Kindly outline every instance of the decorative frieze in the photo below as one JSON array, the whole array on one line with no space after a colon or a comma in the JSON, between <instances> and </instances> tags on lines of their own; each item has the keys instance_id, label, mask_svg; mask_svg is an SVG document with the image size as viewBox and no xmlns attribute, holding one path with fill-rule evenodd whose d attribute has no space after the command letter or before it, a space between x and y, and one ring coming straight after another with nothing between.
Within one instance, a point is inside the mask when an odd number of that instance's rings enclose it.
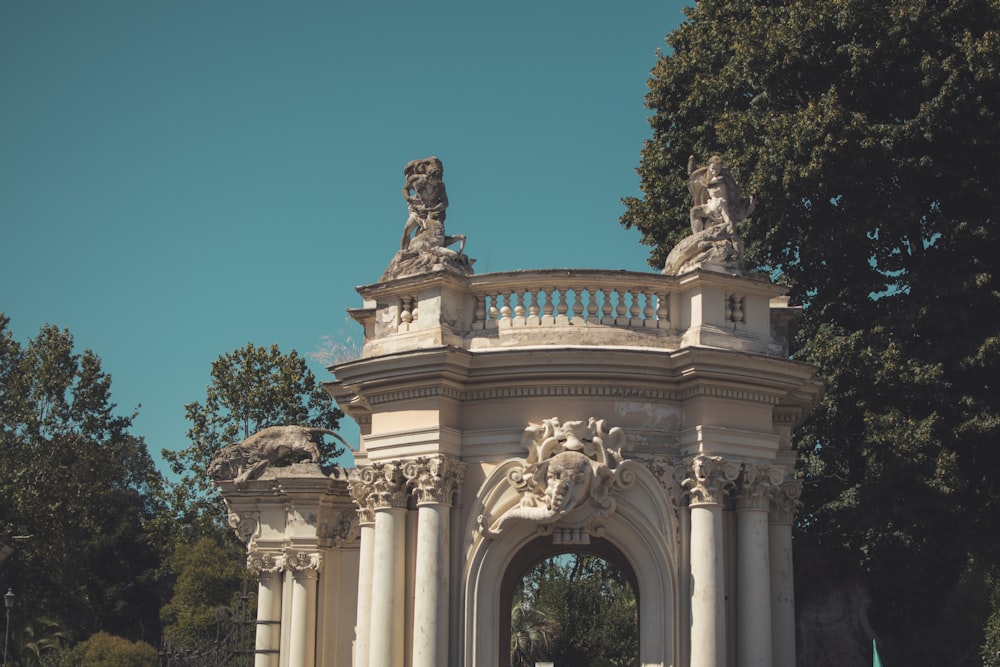
<instances>
[{"instance_id":1,"label":"decorative frieze","mask_svg":"<svg viewBox=\"0 0 1000 667\"><path fill-rule=\"evenodd\" d=\"M403 467L403 474L411 487L416 497L417 504L445 504L450 505L460 489L465 477L466 464L444 456L435 456L431 457L422 457L406 463Z\"/></svg>"},{"instance_id":2,"label":"decorative frieze","mask_svg":"<svg viewBox=\"0 0 1000 667\"><path fill-rule=\"evenodd\" d=\"M740 468L737 464L728 462L722 457L699 454L685 466L675 468L675 475L680 483L687 491L690 505L709 504L716 504L721 505L726 494L733 486L740 473Z\"/></svg>"}]
</instances>

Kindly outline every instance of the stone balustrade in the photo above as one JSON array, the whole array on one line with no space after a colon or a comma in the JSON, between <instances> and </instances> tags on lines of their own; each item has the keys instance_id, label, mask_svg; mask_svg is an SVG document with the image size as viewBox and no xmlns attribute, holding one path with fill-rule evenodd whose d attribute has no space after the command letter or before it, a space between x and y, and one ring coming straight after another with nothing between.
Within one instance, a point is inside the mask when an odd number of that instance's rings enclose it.
<instances>
[{"instance_id":1,"label":"stone balustrade","mask_svg":"<svg viewBox=\"0 0 1000 667\"><path fill-rule=\"evenodd\" d=\"M782 289L765 279L703 269L679 276L623 271L553 269L464 276L439 272L382 282L358 288L366 307L350 311L353 317L365 326L365 356L448 345L470 349L500 347L570 345L635 346L675 349L693 345L714 346L780 356L787 353L787 328L798 308L789 308Z\"/></svg>"}]
</instances>

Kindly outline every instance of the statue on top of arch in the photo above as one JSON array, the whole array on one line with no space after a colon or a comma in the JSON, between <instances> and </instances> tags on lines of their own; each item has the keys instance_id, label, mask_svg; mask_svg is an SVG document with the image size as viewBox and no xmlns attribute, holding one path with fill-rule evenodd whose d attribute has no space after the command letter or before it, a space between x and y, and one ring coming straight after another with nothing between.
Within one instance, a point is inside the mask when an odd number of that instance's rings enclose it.
<instances>
[{"instance_id":1,"label":"statue on top of arch","mask_svg":"<svg viewBox=\"0 0 1000 667\"><path fill-rule=\"evenodd\" d=\"M662 274L675 275L689 271L706 264L710 264L740 271L745 271L743 243L737 225L744 220L753 212L755 205L753 198L743 199L739 186L720 156L713 155L706 166L696 167L695 156L691 155L688 162L688 188L692 195L694 204L690 211L692 234L680 241L671 251L667 258Z\"/></svg>"},{"instance_id":2,"label":"statue on top of arch","mask_svg":"<svg viewBox=\"0 0 1000 667\"><path fill-rule=\"evenodd\" d=\"M409 214L404 226L399 250L382 276L381 281L440 270L451 271L466 275L471 274L474 261L464 254L465 235L446 235L444 225L448 203L447 193L443 180L443 165L440 159L433 157L409 161L404 168L405 179L402 194L408 205ZM457 243L460 248L456 251L449 247Z\"/></svg>"}]
</instances>

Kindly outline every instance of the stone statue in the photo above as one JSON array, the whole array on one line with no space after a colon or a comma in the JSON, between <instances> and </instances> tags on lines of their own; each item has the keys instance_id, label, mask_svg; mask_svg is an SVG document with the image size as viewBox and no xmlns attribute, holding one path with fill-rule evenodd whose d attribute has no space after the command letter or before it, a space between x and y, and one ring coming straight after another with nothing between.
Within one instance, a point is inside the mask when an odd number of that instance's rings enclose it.
<instances>
[{"instance_id":1,"label":"stone statue","mask_svg":"<svg viewBox=\"0 0 1000 667\"><path fill-rule=\"evenodd\" d=\"M755 205L752 197L748 200L742 198L738 184L719 156L712 156L705 167L696 168L693 154L688 161L688 187L694 202L690 212L692 234L684 239L673 248L666 261L663 273L673 275L695 269L704 264L712 264L744 271L743 244L737 226L753 212Z\"/></svg>"},{"instance_id":2,"label":"stone statue","mask_svg":"<svg viewBox=\"0 0 1000 667\"><path fill-rule=\"evenodd\" d=\"M448 203L447 193L443 180L443 164L436 156L410 161L404 168L405 179L402 194L408 205L409 214L404 226L399 250L381 278L385 280L438 270L448 270L470 275L473 261L463 254L466 239L464 235L446 235L444 225ZM455 251L448 247L459 242L459 250Z\"/></svg>"},{"instance_id":3,"label":"stone statue","mask_svg":"<svg viewBox=\"0 0 1000 667\"><path fill-rule=\"evenodd\" d=\"M208 468L208 475L213 480L233 480L239 488L249 480L256 479L268 467L287 455L291 454L300 460L307 460L318 464L320 457L318 445L322 440L323 435L331 435L350 447L337 433L326 429L297 426L273 426L261 430L242 441L225 446L217 454Z\"/></svg>"}]
</instances>

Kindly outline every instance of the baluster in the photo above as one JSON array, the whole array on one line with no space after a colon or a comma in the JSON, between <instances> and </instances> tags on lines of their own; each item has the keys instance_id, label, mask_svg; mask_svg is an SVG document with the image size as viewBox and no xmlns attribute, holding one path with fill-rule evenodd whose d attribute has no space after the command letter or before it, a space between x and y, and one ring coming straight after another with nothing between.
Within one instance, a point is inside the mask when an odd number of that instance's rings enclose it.
<instances>
[{"instance_id":1,"label":"baluster","mask_svg":"<svg viewBox=\"0 0 1000 667\"><path fill-rule=\"evenodd\" d=\"M585 322L583 315L584 310L583 301L583 290L580 288L574 288L573 291L574 298L572 306L572 311L573 315L571 321L572 324L582 326Z\"/></svg>"},{"instance_id":2,"label":"baluster","mask_svg":"<svg viewBox=\"0 0 1000 667\"><path fill-rule=\"evenodd\" d=\"M602 291L602 315L601 324L606 325L614 325L615 321L612 315L613 311L611 301L611 296L612 292L605 287Z\"/></svg>"},{"instance_id":3,"label":"baluster","mask_svg":"<svg viewBox=\"0 0 1000 667\"><path fill-rule=\"evenodd\" d=\"M597 296L597 290L590 288L585 288L588 297L587 310L587 324L595 324L599 323L598 315Z\"/></svg>"},{"instance_id":4,"label":"baluster","mask_svg":"<svg viewBox=\"0 0 1000 667\"><path fill-rule=\"evenodd\" d=\"M541 326L551 326L555 324L555 319L553 315L554 309L553 298L554 300L554 291L544 289L543 287L542 294L546 297L542 307L543 309L543 314L541 320Z\"/></svg>"},{"instance_id":5,"label":"baluster","mask_svg":"<svg viewBox=\"0 0 1000 667\"><path fill-rule=\"evenodd\" d=\"M633 288L628 292L630 300L630 310L629 308L630 319L629 326L634 327L640 327L644 324L640 317L641 313L641 309L639 304L640 294L639 290Z\"/></svg>"},{"instance_id":6,"label":"baluster","mask_svg":"<svg viewBox=\"0 0 1000 667\"><path fill-rule=\"evenodd\" d=\"M531 288L530 293L529 312L527 320L527 326L538 326L540 323L538 298L539 288Z\"/></svg>"},{"instance_id":7,"label":"baluster","mask_svg":"<svg viewBox=\"0 0 1000 667\"><path fill-rule=\"evenodd\" d=\"M506 328L511 326L511 321L512 309L510 304L512 299L512 294L508 293L504 293L500 295L503 299L500 308L500 315L499 328Z\"/></svg>"},{"instance_id":8,"label":"baluster","mask_svg":"<svg viewBox=\"0 0 1000 667\"><path fill-rule=\"evenodd\" d=\"M559 301L557 305L557 310L556 325L569 325L569 319L566 314L568 312L567 293L567 289L563 288L559 290Z\"/></svg>"},{"instance_id":9,"label":"baluster","mask_svg":"<svg viewBox=\"0 0 1000 667\"><path fill-rule=\"evenodd\" d=\"M644 301L643 316L644 320L643 325L649 328L656 328L654 301L655 297L652 291L643 290L642 294Z\"/></svg>"},{"instance_id":10,"label":"baluster","mask_svg":"<svg viewBox=\"0 0 1000 667\"><path fill-rule=\"evenodd\" d=\"M665 292L656 294L657 304L657 308L656 312L657 320L657 328L670 328L670 323L669 302L670 294Z\"/></svg>"},{"instance_id":11,"label":"baluster","mask_svg":"<svg viewBox=\"0 0 1000 667\"><path fill-rule=\"evenodd\" d=\"M526 309L524 305L525 288L522 288L514 291L513 296L515 297L514 314L514 320L513 324L516 326L524 326L526 322L525 317Z\"/></svg>"},{"instance_id":12,"label":"baluster","mask_svg":"<svg viewBox=\"0 0 1000 667\"><path fill-rule=\"evenodd\" d=\"M413 297L401 297L400 302L400 315L399 319L400 323L400 330L405 331L409 331L409 326L413 319L412 311L413 305Z\"/></svg>"},{"instance_id":13,"label":"baluster","mask_svg":"<svg viewBox=\"0 0 1000 667\"><path fill-rule=\"evenodd\" d=\"M616 290L616 315L615 326L628 326L629 323L628 312L625 295L627 291L621 288Z\"/></svg>"},{"instance_id":14,"label":"baluster","mask_svg":"<svg viewBox=\"0 0 1000 667\"><path fill-rule=\"evenodd\" d=\"M499 293L488 294L489 298L490 306L488 310L489 314L489 318L487 322L487 328L494 329L498 327L499 314L499 310L497 306L497 301L499 297Z\"/></svg>"}]
</instances>

